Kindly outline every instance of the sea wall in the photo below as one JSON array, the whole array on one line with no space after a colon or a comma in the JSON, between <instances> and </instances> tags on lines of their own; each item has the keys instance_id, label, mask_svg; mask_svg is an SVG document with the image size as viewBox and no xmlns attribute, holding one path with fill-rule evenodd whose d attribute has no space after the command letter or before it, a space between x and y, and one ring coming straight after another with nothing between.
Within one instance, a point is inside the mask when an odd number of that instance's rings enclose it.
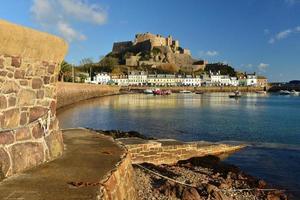
<instances>
[{"instance_id":1,"label":"sea wall","mask_svg":"<svg viewBox=\"0 0 300 200\"><path fill-rule=\"evenodd\" d=\"M63 151L63 142L61 133L56 116L56 84L61 61L63 60L67 50L67 44L61 39L57 37L13 24L0 19L0 124L0 179L7 177L38 165L55 158L61 155Z\"/></svg>"},{"instance_id":2,"label":"sea wall","mask_svg":"<svg viewBox=\"0 0 300 200\"><path fill-rule=\"evenodd\" d=\"M102 85L91 84L75 83L67 83L59 82L57 85L57 108L60 108L80 101L98 97L117 94L119 93L120 87L116 86Z\"/></svg>"},{"instance_id":3,"label":"sea wall","mask_svg":"<svg viewBox=\"0 0 300 200\"><path fill-rule=\"evenodd\" d=\"M139 144L125 144L132 158L132 163L137 164L146 162L147 163L151 163L156 165L165 164L174 164L180 160L186 160L193 157L198 157L210 155L219 155L225 153L233 152L245 147L245 145L231 145L211 143L199 143L195 142L191 143L169 144L165 145L159 141L148 141L150 142Z\"/></svg>"},{"instance_id":4,"label":"sea wall","mask_svg":"<svg viewBox=\"0 0 300 200\"><path fill-rule=\"evenodd\" d=\"M136 200L137 196L136 187L134 183L134 171L131 162L131 157L126 150L126 154L121 158L121 160L105 179L101 182L100 191L98 198L100 200L110 200L117 199Z\"/></svg>"},{"instance_id":5,"label":"sea wall","mask_svg":"<svg viewBox=\"0 0 300 200\"><path fill-rule=\"evenodd\" d=\"M175 93L177 93L180 91L184 90L188 90L194 92L198 91L205 92L233 92L237 90L238 90L241 92L252 92L261 91L265 88L259 87L235 87L231 86L217 87L213 86L209 87L194 87L190 86L184 87L164 87L156 86L163 90L170 90ZM141 92L147 88L153 88L151 87L139 87L131 86L127 89L129 89L132 91L136 91Z\"/></svg>"}]
</instances>

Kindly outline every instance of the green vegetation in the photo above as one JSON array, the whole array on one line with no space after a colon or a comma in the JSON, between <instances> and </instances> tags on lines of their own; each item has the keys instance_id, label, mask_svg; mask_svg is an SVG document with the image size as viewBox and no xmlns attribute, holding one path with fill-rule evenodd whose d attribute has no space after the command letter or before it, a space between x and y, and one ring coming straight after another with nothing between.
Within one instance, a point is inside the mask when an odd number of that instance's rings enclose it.
<instances>
[{"instance_id":1,"label":"green vegetation","mask_svg":"<svg viewBox=\"0 0 300 200\"><path fill-rule=\"evenodd\" d=\"M61 64L61 68L59 74L59 81L71 82L72 80L72 68L71 64L67 63L69 62L63 61Z\"/></svg>"},{"instance_id":2,"label":"green vegetation","mask_svg":"<svg viewBox=\"0 0 300 200\"><path fill-rule=\"evenodd\" d=\"M225 75L236 76L236 73L233 67L229 66L228 64L218 63L213 63L211 64L207 64L205 68L205 70L208 74L211 70L211 72L215 73L220 71L221 75Z\"/></svg>"}]
</instances>

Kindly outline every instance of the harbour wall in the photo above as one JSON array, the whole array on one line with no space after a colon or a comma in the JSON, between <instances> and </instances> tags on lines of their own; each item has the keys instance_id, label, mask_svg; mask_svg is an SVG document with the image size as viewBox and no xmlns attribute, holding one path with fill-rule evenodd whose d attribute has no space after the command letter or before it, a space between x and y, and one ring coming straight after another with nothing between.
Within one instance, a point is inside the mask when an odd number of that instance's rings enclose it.
<instances>
[{"instance_id":1,"label":"harbour wall","mask_svg":"<svg viewBox=\"0 0 300 200\"><path fill-rule=\"evenodd\" d=\"M194 157L198 157L210 155L218 155L232 152L237 151L245 147L245 145L231 145L214 143L206 142L182 142L174 140L167 141L155 140L139 140L136 143L135 139L129 139L118 139L125 144L131 156L132 162L134 164L145 163L151 163L156 165L165 164L174 164L181 160L185 160Z\"/></svg>"},{"instance_id":2,"label":"harbour wall","mask_svg":"<svg viewBox=\"0 0 300 200\"><path fill-rule=\"evenodd\" d=\"M218 87L211 86L207 87L193 87L189 86L185 87L159 87L159 86L157 87L163 90L170 90L174 93L177 93L183 90L186 90L194 92L234 92L237 90L239 90L241 92L253 92L262 91L265 89L261 87L234 87L230 86ZM121 89L125 90L127 90L126 89L131 91L142 92L146 89L149 88L155 88L153 87L143 87L137 86L139 87L131 86L130 87L124 88Z\"/></svg>"},{"instance_id":3,"label":"harbour wall","mask_svg":"<svg viewBox=\"0 0 300 200\"><path fill-rule=\"evenodd\" d=\"M0 180L4 178L23 171L59 157L63 151L63 140L56 116L56 83L61 63L67 51L67 44L60 38L0 20L0 124Z\"/></svg>"},{"instance_id":4,"label":"harbour wall","mask_svg":"<svg viewBox=\"0 0 300 200\"><path fill-rule=\"evenodd\" d=\"M92 84L76 83L69 83L59 82L57 85L57 108L61 108L68 105L79 102L80 101L104 96L111 95L119 94L120 89L121 88L117 86L101 85Z\"/></svg>"}]
</instances>

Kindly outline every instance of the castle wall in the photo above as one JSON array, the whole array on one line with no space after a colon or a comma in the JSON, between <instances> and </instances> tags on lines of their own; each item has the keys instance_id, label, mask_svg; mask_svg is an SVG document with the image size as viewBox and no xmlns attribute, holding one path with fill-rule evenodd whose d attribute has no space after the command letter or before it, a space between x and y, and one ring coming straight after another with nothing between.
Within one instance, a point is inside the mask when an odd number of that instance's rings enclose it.
<instances>
[{"instance_id":1,"label":"castle wall","mask_svg":"<svg viewBox=\"0 0 300 200\"><path fill-rule=\"evenodd\" d=\"M64 58L67 51L67 44L59 38L48 34L39 32L0 20L0 123L0 179L33 167L55 158L61 155L63 151L63 145L62 136L56 116L56 84L61 62Z\"/></svg>"},{"instance_id":2,"label":"castle wall","mask_svg":"<svg viewBox=\"0 0 300 200\"><path fill-rule=\"evenodd\" d=\"M113 44L113 50L111 51L116 52L118 53L123 51L131 47L132 47L133 43L130 41L126 41L124 42L117 42Z\"/></svg>"}]
</instances>

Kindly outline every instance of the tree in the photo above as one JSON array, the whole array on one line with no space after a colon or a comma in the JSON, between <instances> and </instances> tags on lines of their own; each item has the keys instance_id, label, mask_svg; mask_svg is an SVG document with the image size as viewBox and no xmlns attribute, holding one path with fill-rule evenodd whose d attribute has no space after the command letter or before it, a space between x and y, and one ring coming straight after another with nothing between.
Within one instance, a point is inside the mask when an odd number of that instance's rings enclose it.
<instances>
[{"instance_id":1,"label":"tree","mask_svg":"<svg viewBox=\"0 0 300 200\"><path fill-rule=\"evenodd\" d=\"M236 73L233 67L229 66L228 64L218 63L213 63L211 64L207 64L205 68L206 73L207 72L211 72L210 71L214 73L216 73L220 71L221 75L229 75L233 77L234 76L236 76Z\"/></svg>"},{"instance_id":2,"label":"tree","mask_svg":"<svg viewBox=\"0 0 300 200\"><path fill-rule=\"evenodd\" d=\"M61 64L61 68L59 74L59 80L62 81L68 81L72 80L72 76L70 76L72 72L72 67L68 62L64 61Z\"/></svg>"}]
</instances>

